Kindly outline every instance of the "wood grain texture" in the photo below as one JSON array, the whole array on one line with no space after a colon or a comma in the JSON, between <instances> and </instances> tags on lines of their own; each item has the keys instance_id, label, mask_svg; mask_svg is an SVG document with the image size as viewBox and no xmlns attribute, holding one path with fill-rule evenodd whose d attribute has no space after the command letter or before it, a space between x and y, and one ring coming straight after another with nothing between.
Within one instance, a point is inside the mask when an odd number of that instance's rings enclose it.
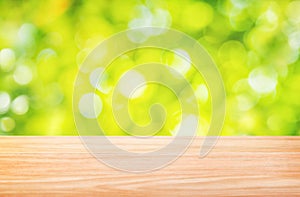
<instances>
[{"instance_id":1,"label":"wood grain texture","mask_svg":"<svg viewBox=\"0 0 300 197\"><path fill-rule=\"evenodd\" d=\"M300 137L222 137L207 157L199 158L199 149L204 138L196 138L186 153L170 165L162 169L153 172L137 174L119 171L106 166L93 157L86 149L78 137L0 137L0 195L41 195L88 196L92 195L103 196L220 196L272 196L276 195L287 196L300 196ZM125 137L109 137L114 143L123 148L133 151L147 151L159 148L169 142L173 138L165 137L157 137L151 140L143 141Z\"/></svg>"}]
</instances>

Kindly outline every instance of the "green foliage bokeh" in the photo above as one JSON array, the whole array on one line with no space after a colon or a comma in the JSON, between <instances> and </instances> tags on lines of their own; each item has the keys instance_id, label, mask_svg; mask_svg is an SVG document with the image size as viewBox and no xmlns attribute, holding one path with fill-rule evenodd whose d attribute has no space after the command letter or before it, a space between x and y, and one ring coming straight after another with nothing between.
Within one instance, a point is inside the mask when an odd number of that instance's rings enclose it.
<instances>
[{"instance_id":1,"label":"green foliage bokeh","mask_svg":"<svg viewBox=\"0 0 300 197\"><path fill-rule=\"evenodd\" d=\"M115 33L131 28L148 25L172 28L182 31L196 39L206 48L217 64L224 80L227 96L227 113L222 135L300 135L300 63L299 59L300 39L300 1L224 0L201 1L189 0L169 0L165 1L151 0L142 1L104 0L47 0L43 1L31 0L26 1L18 0L12 1L0 0L0 135L77 135L72 112L72 97L74 81L80 65L92 49L102 41ZM200 105L199 135L206 135L211 115L209 92L201 75L196 75L192 67L184 68L185 62L172 53L155 49L142 49L125 54L112 63L116 65L108 73L117 76L134 65L151 61L165 63L177 61L176 68L183 72L195 90ZM131 106L132 117L138 124L146 124L149 120L147 113L148 106L159 92L164 91L164 95L157 100L164 105L168 113L166 124L159 135L173 135L179 122L178 103L173 95L154 85ZM114 122L109 104L105 95L99 93L104 105L99 120L108 135L127 135ZM113 86L113 81L107 80L107 86Z\"/></svg>"}]
</instances>

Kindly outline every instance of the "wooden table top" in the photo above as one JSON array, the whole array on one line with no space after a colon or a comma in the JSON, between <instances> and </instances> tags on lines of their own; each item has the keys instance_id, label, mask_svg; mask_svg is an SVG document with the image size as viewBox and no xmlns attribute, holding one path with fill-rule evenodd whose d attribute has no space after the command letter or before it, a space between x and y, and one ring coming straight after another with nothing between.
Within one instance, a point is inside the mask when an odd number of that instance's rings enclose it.
<instances>
[{"instance_id":1,"label":"wooden table top","mask_svg":"<svg viewBox=\"0 0 300 197\"><path fill-rule=\"evenodd\" d=\"M162 169L146 173L130 173L113 169L96 160L84 147L79 137L0 137L0 195L38 195L91 196L172 196L249 196L253 195L262 196L272 196L276 195L287 196L300 196L300 137L221 137L211 152L204 158L199 158L199 151L203 138L197 137L187 151L173 163ZM144 142L123 137L109 137L113 142L124 149L135 151L150 151L158 148L171 141L172 137L157 137L152 140Z\"/></svg>"}]
</instances>

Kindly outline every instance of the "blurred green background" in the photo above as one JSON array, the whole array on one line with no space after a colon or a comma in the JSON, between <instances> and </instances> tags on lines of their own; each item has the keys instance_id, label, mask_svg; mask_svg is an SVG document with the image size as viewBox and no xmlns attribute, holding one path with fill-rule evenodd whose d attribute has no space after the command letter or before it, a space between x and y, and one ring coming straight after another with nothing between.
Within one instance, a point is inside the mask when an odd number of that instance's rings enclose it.
<instances>
[{"instance_id":1,"label":"blurred green background","mask_svg":"<svg viewBox=\"0 0 300 197\"><path fill-rule=\"evenodd\" d=\"M77 135L72 112L72 102L73 84L80 65L92 49L103 40L116 33L127 29L149 25L173 28L184 32L200 42L209 52L217 64L224 80L227 96L227 113L222 135L300 135L300 63L299 59L300 37L300 1L240 0L208 0L204 1L184 0L153 1L113 0L47 0L43 1L31 0L0 0L0 135ZM141 49L123 55L113 63L115 69L125 70L139 63L154 61L170 64L183 73L190 82L196 93L200 108L200 120L199 135L205 135L209 126L211 111L209 92L201 75L195 75L192 67L172 53L153 49ZM179 122L178 104L174 95L165 92L164 97L157 98L166 107L168 115L165 126L158 135L173 135ZM108 135L127 135L116 124L112 118L111 107L106 101L109 97L109 93L104 91L98 93L103 100L103 109L98 119ZM149 119L146 108L150 93L146 90L131 108L132 117L138 124L146 124ZM159 87L152 87L152 93L161 91ZM115 85L108 82L108 90Z\"/></svg>"}]
</instances>

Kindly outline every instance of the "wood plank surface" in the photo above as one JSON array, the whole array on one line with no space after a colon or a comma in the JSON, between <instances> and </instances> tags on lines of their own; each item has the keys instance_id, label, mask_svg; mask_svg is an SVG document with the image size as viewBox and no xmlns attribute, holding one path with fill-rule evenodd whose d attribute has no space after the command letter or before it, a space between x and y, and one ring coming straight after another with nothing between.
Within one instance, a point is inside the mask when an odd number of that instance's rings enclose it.
<instances>
[{"instance_id":1,"label":"wood plank surface","mask_svg":"<svg viewBox=\"0 0 300 197\"><path fill-rule=\"evenodd\" d=\"M162 169L146 173L129 173L113 169L98 161L86 150L79 137L0 137L0 195L31 195L96 196L277 196L300 196L300 137L221 137L212 151L204 158L199 158L199 151L203 138L199 137L195 139L187 151L173 163ZM171 137L156 137L151 140L137 140L127 137L109 137L113 142L124 149L132 151L151 151L163 146L171 141Z\"/></svg>"}]
</instances>

